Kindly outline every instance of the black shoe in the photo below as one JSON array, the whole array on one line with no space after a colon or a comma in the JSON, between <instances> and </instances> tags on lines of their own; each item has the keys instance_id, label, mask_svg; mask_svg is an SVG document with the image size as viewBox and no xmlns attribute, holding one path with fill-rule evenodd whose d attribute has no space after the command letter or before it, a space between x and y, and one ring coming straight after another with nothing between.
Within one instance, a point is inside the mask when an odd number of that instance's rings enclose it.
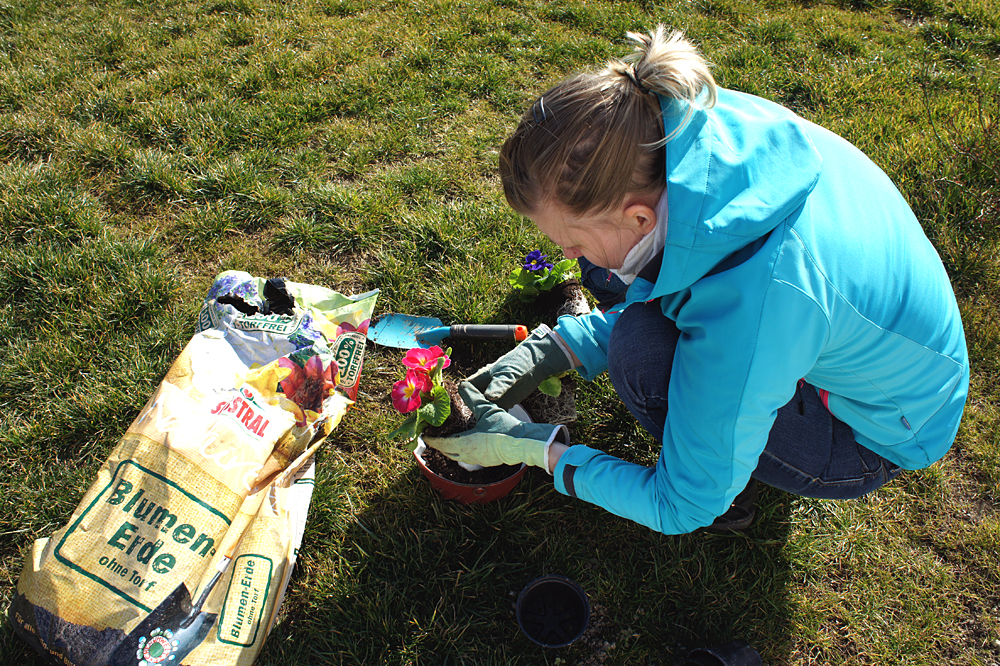
<instances>
[{"instance_id":1,"label":"black shoe","mask_svg":"<svg viewBox=\"0 0 1000 666\"><path fill-rule=\"evenodd\" d=\"M730 507L723 515L716 518L714 522L703 529L710 531L719 532L741 531L747 529L754 521L756 514L756 506L758 483L752 477L746 488L737 495Z\"/></svg>"},{"instance_id":2,"label":"black shoe","mask_svg":"<svg viewBox=\"0 0 1000 666\"><path fill-rule=\"evenodd\" d=\"M762 666L762 661L760 656L750 645L743 641L733 641L724 645L714 647L697 649L691 652L688 657L677 663L676 666Z\"/></svg>"}]
</instances>

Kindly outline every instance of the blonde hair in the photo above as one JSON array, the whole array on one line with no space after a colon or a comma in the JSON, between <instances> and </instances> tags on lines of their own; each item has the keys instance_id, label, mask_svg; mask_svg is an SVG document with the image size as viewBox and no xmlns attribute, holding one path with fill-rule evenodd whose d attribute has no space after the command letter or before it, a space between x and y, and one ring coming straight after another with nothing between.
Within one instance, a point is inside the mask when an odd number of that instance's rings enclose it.
<instances>
[{"instance_id":1,"label":"blonde hair","mask_svg":"<svg viewBox=\"0 0 1000 666\"><path fill-rule=\"evenodd\" d=\"M550 88L527 110L513 134L505 141L500 154L500 173L506 199L513 209L528 215L544 202L556 202L575 214L602 212L621 203L627 194L653 192L665 182L663 147L671 137L664 135L659 96L688 102L688 115L696 101L706 108L715 105L717 89L708 65L696 48L677 31L667 36L662 24L648 34L627 33L636 44L634 52L623 59L610 61L600 72L578 74Z\"/></svg>"}]
</instances>

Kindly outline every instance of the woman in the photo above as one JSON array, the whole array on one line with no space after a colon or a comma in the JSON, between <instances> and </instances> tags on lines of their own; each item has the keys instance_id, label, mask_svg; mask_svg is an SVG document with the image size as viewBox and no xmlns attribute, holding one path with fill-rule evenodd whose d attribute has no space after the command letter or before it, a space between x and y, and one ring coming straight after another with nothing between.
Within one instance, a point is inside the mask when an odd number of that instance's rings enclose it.
<instances>
[{"instance_id":1,"label":"woman","mask_svg":"<svg viewBox=\"0 0 1000 666\"><path fill-rule=\"evenodd\" d=\"M804 496L846 500L871 492L904 470L926 467L944 455L955 438L967 393L969 370L964 335L953 290L938 256L898 190L879 168L847 141L766 100L717 87L701 54L679 34L666 35L662 26L648 35L629 35L639 44L632 60L614 62L601 72L573 77L550 89L532 105L500 152L505 198L570 257L582 259L593 292L614 296L614 284L628 285L612 307L580 317L562 317L552 332L545 327L463 385L463 395L480 418L475 430L458 437L426 441L456 459L483 464L529 462L553 473L557 489L665 533L686 533L705 526L740 530L752 521L755 480ZM638 420L663 445L657 465L647 469L584 446L570 446L564 430L541 424L521 425L504 413L547 377L573 368L589 380L607 369L615 390ZM605 285L595 284L593 266L608 270Z\"/></svg>"}]
</instances>

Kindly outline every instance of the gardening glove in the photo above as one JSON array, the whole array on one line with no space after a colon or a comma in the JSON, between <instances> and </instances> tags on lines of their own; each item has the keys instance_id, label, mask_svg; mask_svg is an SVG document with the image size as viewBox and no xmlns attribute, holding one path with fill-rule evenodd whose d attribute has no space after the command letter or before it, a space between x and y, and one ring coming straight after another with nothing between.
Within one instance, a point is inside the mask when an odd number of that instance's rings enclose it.
<instances>
[{"instance_id":1,"label":"gardening glove","mask_svg":"<svg viewBox=\"0 0 1000 666\"><path fill-rule=\"evenodd\" d=\"M542 324L532 331L530 336L491 365L483 368L467 379L487 399L505 410L520 402L535 390L544 380L567 371L573 368L568 351L558 340L548 326Z\"/></svg>"},{"instance_id":2,"label":"gardening glove","mask_svg":"<svg viewBox=\"0 0 1000 666\"><path fill-rule=\"evenodd\" d=\"M517 465L524 463L544 469L551 474L547 466L549 447L555 441L569 445L569 434L566 426L524 422L507 413L504 409L488 400L469 382L462 382L459 387L459 394L476 417L476 425L473 429L454 436L441 438L424 437L424 442L450 458L459 462L487 467L504 464Z\"/></svg>"}]
</instances>

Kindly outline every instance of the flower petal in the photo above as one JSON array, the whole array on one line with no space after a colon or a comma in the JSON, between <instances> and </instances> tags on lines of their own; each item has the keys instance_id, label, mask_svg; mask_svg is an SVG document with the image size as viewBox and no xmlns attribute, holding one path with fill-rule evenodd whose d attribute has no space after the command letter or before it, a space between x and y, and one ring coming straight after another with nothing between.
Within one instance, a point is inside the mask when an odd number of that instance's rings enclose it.
<instances>
[{"instance_id":1,"label":"flower petal","mask_svg":"<svg viewBox=\"0 0 1000 666\"><path fill-rule=\"evenodd\" d=\"M407 381L409 377L395 383L391 391L391 397L394 408L402 414L406 414L415 410L421 405L420 391L413 391L414 386Z\"/></svg>"},{"instance_id":2,"label":"flower petal","mask_svg":"<svg viewBox=\"0 0 1000 666\"><path fill-rule=\"evenodd\" d=\"M417 392L428 392L432 390L433 384L427 371L420 369L412 369L407 371L405 381L409 384L414 387Z\"/></svg>"}]
</instances>

